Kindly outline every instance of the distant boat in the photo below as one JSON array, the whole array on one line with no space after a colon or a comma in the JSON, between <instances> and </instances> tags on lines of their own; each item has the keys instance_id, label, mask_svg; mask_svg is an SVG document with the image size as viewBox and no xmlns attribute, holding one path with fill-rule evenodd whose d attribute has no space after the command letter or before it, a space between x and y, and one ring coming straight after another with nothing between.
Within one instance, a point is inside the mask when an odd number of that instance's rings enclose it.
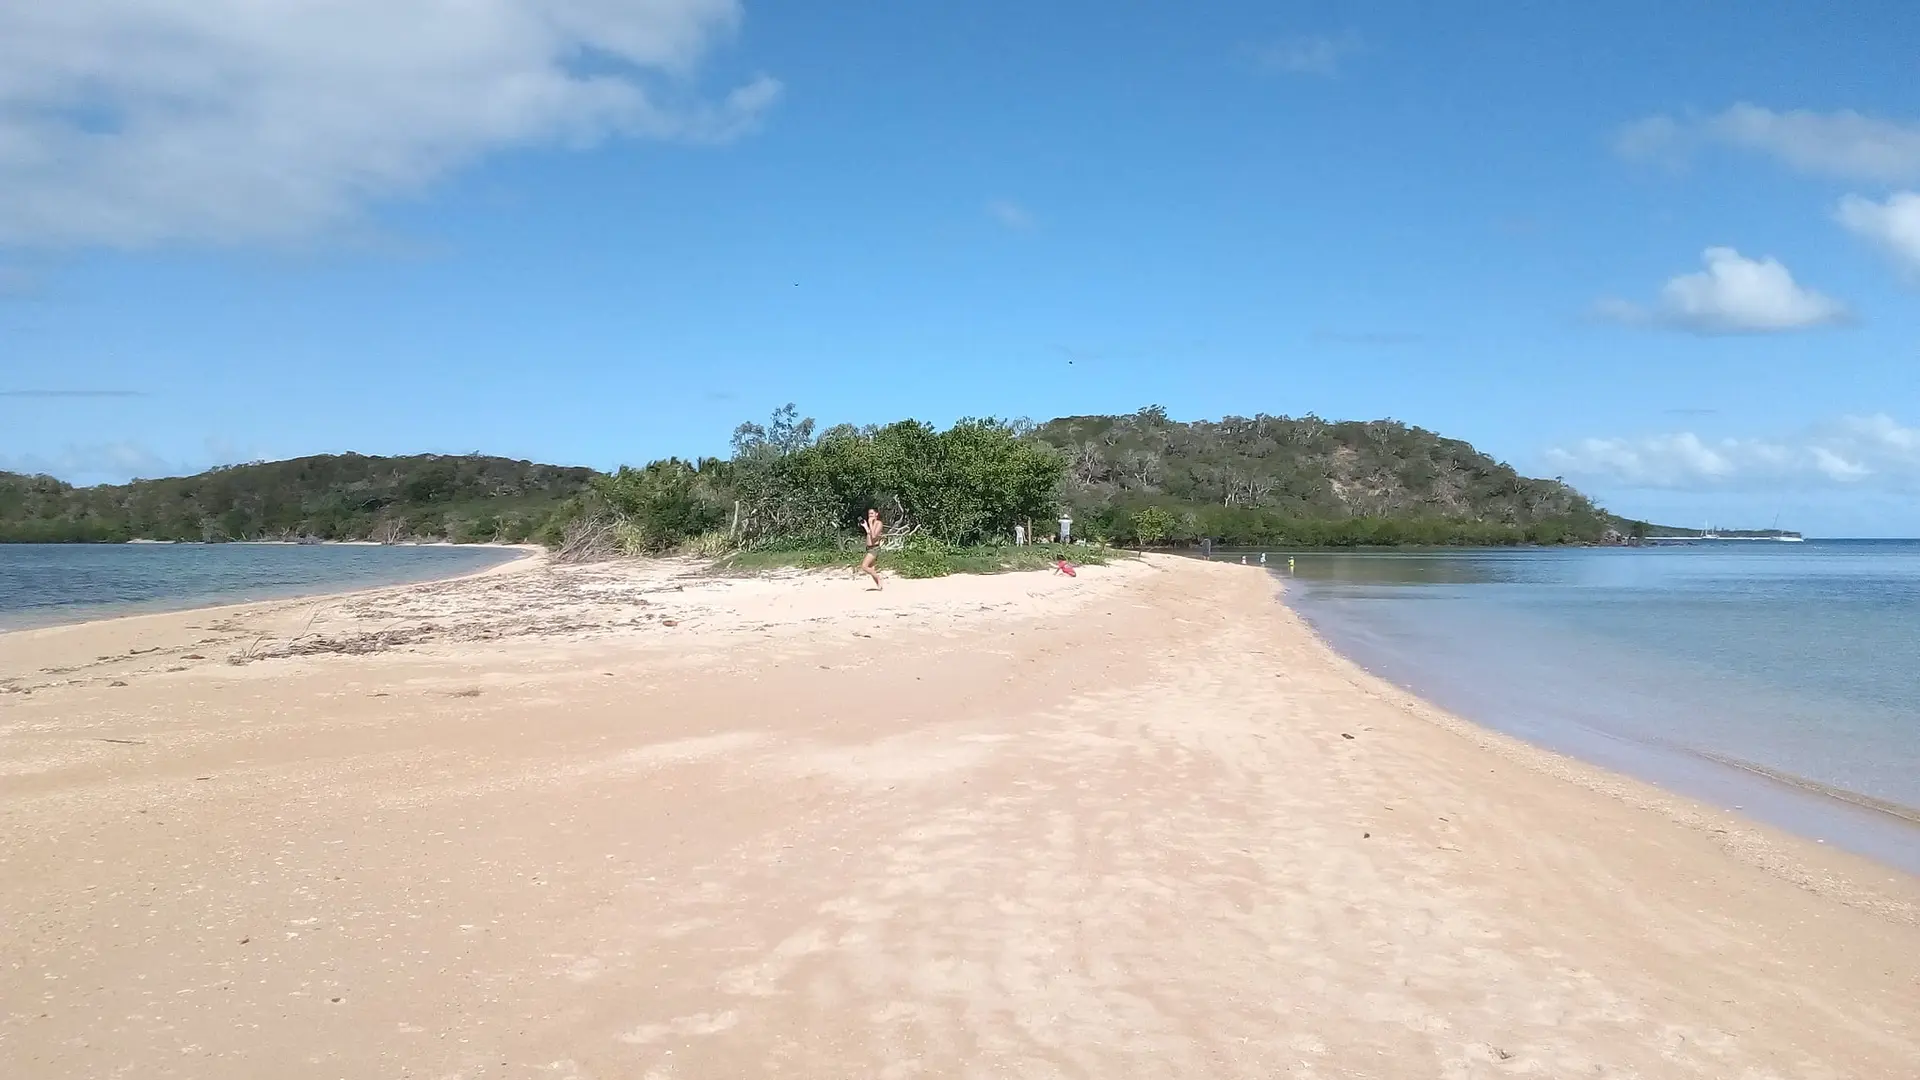
<instances>
[{"instance_id":1,"label":"distant boat","mask_svg":"<svg viewBox=\"0 0 1920 1080\"><path fill-rule=\"evenodd\" d=\"M1793 534L1781 534L1774 537L1775 540L1783 542L1796 542L1794 543L1804 542L1804 537Z\"/></svg>"}]
</instances>

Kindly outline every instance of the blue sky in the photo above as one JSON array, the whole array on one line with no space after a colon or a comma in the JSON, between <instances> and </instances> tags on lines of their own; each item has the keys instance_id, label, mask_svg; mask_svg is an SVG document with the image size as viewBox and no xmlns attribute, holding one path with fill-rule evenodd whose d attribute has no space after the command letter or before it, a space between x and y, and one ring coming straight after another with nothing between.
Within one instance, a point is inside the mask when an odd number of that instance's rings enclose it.
<instances>
[{"instance_id":1,"label":"blue sky","mask_svg":"<svg viewBox=\"0 0 1920 1080\"><path fill-rule=\"evenodd\" d=\"M264 18L257 2L91 2L0 7L0 465L91 482L323 451L482 451L593 466L723 451L733 425L790 400L825 422L1115 412L1161 402L1179 419L1258 412L1400 419L1465 439L1535 475L1564 475L1618 511L1682 523L1785 524L1828 535L1920 535L1920 86L1912 77L1920 8L1895 2L1552 5L982 3L835 7L708 0L470 0L456 24L425 0L341 0Z\"/></svg>"}]
</instances>

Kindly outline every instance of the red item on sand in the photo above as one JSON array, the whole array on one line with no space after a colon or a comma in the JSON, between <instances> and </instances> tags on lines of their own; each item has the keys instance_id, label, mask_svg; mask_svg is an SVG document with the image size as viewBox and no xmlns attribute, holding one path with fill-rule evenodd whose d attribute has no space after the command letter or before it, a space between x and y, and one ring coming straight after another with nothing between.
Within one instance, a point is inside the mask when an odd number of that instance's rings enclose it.
<instances>
[{"instance_id":1,"label":"red item on sand","mask_svg":"<svg viewBox=\"0 0 1920 1080\"><path fill-rule=\"evenodd\" d=\"M1057 561L1056 566L1059 572L1063 573L1071 577L1078 577L1074 567L1065 560L1063 559Z\"/></svg>"}]
</instances>

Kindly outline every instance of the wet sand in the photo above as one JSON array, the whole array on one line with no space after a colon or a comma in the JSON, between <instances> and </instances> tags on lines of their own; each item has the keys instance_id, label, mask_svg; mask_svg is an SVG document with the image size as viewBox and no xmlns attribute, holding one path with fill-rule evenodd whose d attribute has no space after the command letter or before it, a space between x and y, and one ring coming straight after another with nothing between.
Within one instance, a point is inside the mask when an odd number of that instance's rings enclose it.
<instances>
[{"instance_id":1,"label":"wet sand","mask_svg":"<svg viewBox=\"0 0 1920 1080\"><path fill-rule=\"evenodd\" d=\"M0 1076L36 1077L1574 1077L1909 1078L1920 1055L1920 881L1474 728L1369 677L1308 633L1257 569L1153 558L1061 575L897 581L875 594L843 575L715 580L686 565L514 566L480 577L331 598L142 617L0 636Z\"/></svg>"}]
</instances>

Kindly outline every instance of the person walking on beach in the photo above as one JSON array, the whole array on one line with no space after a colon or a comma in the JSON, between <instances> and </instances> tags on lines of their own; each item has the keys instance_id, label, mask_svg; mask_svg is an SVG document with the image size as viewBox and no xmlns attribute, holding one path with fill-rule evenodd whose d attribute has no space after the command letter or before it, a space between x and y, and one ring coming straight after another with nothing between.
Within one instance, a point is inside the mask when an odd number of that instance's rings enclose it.
<instances>
[{"instance_id":1,"label":"person walking on beach","mask_svg":"<svg viewBox=\"0 0 1920 1080\"><path fill-rule=\"evenodd\" d=\"M876 509L869 508L863 526L866 544L866 553L859 570L872 577L877 590L883 588L882 582L876 567L877 554L884 536L884 525Z\"/></svg>"}]
</instances>

